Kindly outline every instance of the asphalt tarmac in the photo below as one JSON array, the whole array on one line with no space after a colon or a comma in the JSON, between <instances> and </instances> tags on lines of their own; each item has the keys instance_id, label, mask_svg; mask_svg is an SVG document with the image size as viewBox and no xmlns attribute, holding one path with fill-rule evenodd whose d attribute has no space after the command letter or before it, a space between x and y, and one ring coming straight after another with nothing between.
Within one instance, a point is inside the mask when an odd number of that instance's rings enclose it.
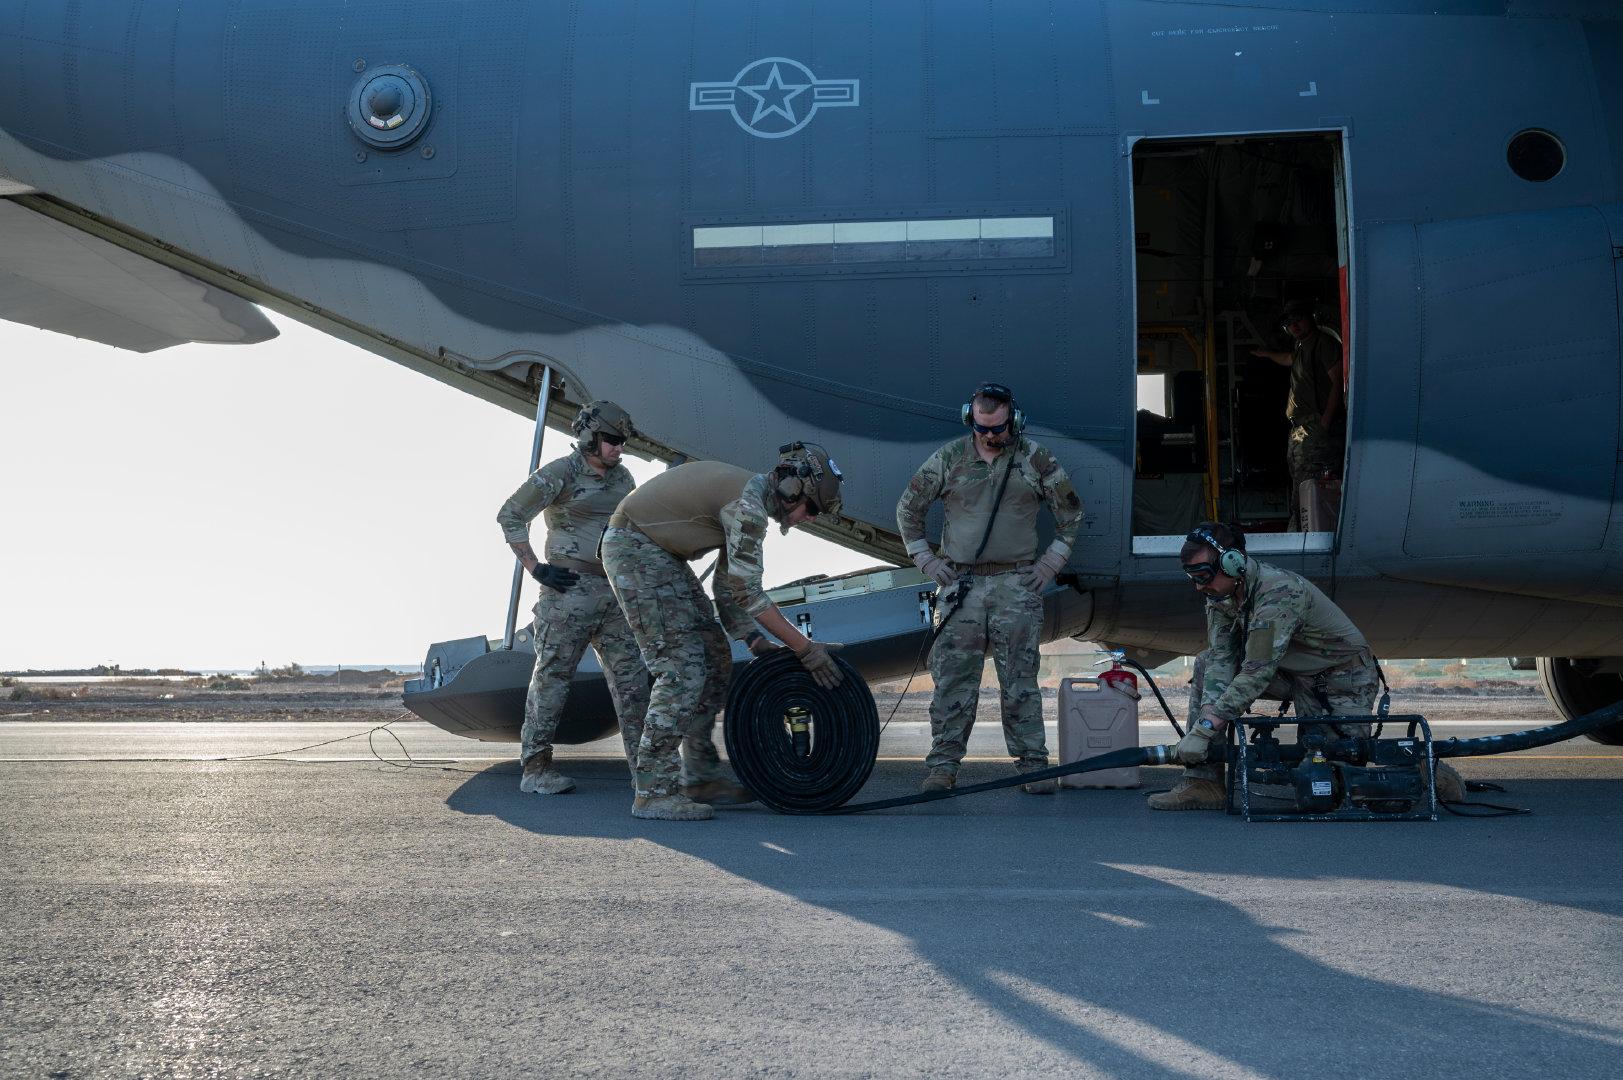
<instances>
[{"instance_id":1,"label":"asphalt tarmac","mask_svg":"<svg viewBox=\"0 0 1623 1080\"><path fill-rule=\"evenodd\" d=\"M1531 817L1393 824L1247 824L1220 814L1153 814L1138 790L1070 791L1040 798L1009 790L857 818L791 818L748 806L701 824L634 821L626 770L609 743L559 751L580 789L567 797L520 796L512 746L466 743L412 721L394 725L417 766L386 733L351 739L272 759L214 761L342 738L364 724L59 724L17 717L0 729L0 1076L883 1076L1028 1074L1076 1077L1616 1077L1623 1048L1623 750L1583 741L1461 766L1468 778L1500 780L1510 791L1489 798L1535 808ZM924 730L905 720L888 732L867 798L903 794L917 782ZM1532 702L1495 708L1487 724L1458 709L1441 737L1545 725L1550 714ZM963 783L1006 774L995 725L981 725ZM1170 786L1175 770L1149 769L1144 790ZM1145 724L1146 743L1171 734Z\"/></svg>"}]
</instances>

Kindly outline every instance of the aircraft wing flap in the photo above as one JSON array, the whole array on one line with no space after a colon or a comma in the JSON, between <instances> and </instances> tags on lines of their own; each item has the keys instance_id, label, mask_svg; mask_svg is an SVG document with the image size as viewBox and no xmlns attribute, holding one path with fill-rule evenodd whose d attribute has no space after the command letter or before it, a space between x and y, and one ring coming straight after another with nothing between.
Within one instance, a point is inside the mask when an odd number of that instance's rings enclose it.
<instances>
[{"instance_id":1,"label":"aircraft wing flap","mask_svg":"<svg viewBox=\"0 0 1623 1080\"><path fill-rule=\"evenodd\" d=\"M156 262L37 213L9 199L0 199L0 318L143 353L191 342L251 344L278 336L275 327L253 304Z\"/></svg>"}]
</instances>

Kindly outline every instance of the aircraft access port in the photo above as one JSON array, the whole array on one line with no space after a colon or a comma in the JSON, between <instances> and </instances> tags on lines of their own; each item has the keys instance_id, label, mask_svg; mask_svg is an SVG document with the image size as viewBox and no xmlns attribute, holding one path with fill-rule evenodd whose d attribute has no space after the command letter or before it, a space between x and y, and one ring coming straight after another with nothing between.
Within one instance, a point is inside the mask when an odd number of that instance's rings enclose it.
<instances>
[{"instance_id":1,"label":"aircraft access port","mask_svg":"<svg viewBox=\"0 0 1623 1080\"><path fill-rule=\"evenodd\" d=\"M1132 151L1133 228L1135 241L1137 407L1132 519L1135 555L1143 538L1182 537L1201 519L1236 521L1250 534L1282 532L1334 533L1339 512L1346 420L1346 363L1341 359L1347 226L1340 134L1314 134L1138 141ZM1315 481L1303 485L1304 461L1293 466L1286 448L1293 432L1286 410L1295 393L1297 415L1331 413L1331 426L1313 445ZM1307 386L1293 369L1294 336L1281 325L1286 304L1295 301L1311 314L1301 330L1319 335Z\"/></svg>"},{"instance_id":2,"label":"aircraft access port","mask_svg":"<svg viewBox=\"0 0 1623 1080\"><path fill-rule=\"evenodd\" d=\"M870 682L907 676L917 668L933 618L934 584L914 568L862 571L837 577L806 578L767 591L786 617L809 637L845 644L841 655ZM473 637L431 644L423 665L423 677L405 683L403 703L412 713L450 733L481 741L518 743L534 655L529 629L520 629L511 651L500 648L500 639ZM554 742L561 744L582 744L604 738L616 730L617 722L601 668L589 649L575 673ZM1092 596L1068 587L1055 587L1045 594L1044 642L1077 635L1086 629L1092 617ZM752 659L741 642L732 643L734 668Z\"/></svg>"}]
</instances>

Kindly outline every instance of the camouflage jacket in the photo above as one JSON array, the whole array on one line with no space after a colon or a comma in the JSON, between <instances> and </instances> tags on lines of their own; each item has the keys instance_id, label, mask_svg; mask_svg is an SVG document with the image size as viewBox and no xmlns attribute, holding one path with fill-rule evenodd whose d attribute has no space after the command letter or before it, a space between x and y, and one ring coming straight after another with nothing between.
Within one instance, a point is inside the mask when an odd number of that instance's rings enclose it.
<instances>
[{"instance_id":1,"label":"camouflage jacket","mask_svg":"<svg viewBox=\"0 0 1623 1080\"><path fill-rule=\"evenodd\" d=\"M961 566L975 562L1024 562L1036 556L1038 504L1046 502L1056 522L1056 539L1068 551L1074 543L1082 521L1082 503L1063 468L1048 450L1024 437L988 464L976 452L971 435L942 446L916 471L898 504L896 514L902 541L907 545L924 537L926 516L932 503L939 497L946 513L940 548L941 556ZM975 558L1007 468L1014 468L984 551Z\"/></svg>"},{"instance_id":2,"label":"camouflage jacket","mask_svg":"<svg viewBox=\"0 0 1623 1080\"><path fill-rule=\"evenodd\" d=\"M1237 605L1233 597L1207 600L1208 649L1206 653L1201 703L1227 722L1243 714L1278 675L1313 675L1341 666L1369 651L1365 638L1352 622L1321 590L1300 575L1247 558L1245 603Z\"/></svg>"},{"instance_id":3,"label":"camouflage jacket","mask_svg":"<svg viewBox=\"0 0 1623 1080\"><path fill-rule=\"evenodd\" d=\"M757 474L750 479L737 499L722 507L719 517L725 533L725 544L718 555L713 588L720 620L730 636L740 640L756 628L755 616L773 606L763 588L763 548L772 512L778 511L778 498L767 474Z\"/></svg>"},{"instance_id":4,"label":"camouflage jacket","mask_svg":"<svg viewBox=\"0 0 1623 1080\"><path fill-rule=\"evenodd\" d=\"M511 495L498 512L497 520L508 543L528 541L531 522L543 512L547 533L544 559L551 564L601 566L598 554L599 541L616 506L636 485L631 475L624 465L617 465L601 477L589 467L579 450L540 467Z\"/></svg>"}]
</instances>

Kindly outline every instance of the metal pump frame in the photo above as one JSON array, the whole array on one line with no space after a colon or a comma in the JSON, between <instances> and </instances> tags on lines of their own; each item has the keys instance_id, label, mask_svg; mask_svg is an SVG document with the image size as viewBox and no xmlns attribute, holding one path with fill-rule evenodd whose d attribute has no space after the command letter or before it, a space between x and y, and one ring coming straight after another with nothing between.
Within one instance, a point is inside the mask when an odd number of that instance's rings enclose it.
<instances>
[{"instance_id":1,"label":"metal pump frame","mask_svg":"<svg viewBox=\"0 0 1623 1080\"><path fill-rule=\"evenodd\" d=\"M1229 814L1242 816L1246 822L1315 821L1438 821L1438 809L1435 785L1436 760L1431 730L1423 715L1384 716L1362 715L1277 718L1241 717L1229 726L1229 763L1226 787L1226 809ZM1377 812L1347 803L1330 812L1285 812L1254 809L1251 804L1250 768L1253 764L1250 735L1254 731L1272 731L1285 726L1298 726L1336 724L1407 724L1406 739L1414 742L1420 753L1415 763L1421 777L1422 797L1410 810L1395 812Z\"/></svg>"}]
</instances>

